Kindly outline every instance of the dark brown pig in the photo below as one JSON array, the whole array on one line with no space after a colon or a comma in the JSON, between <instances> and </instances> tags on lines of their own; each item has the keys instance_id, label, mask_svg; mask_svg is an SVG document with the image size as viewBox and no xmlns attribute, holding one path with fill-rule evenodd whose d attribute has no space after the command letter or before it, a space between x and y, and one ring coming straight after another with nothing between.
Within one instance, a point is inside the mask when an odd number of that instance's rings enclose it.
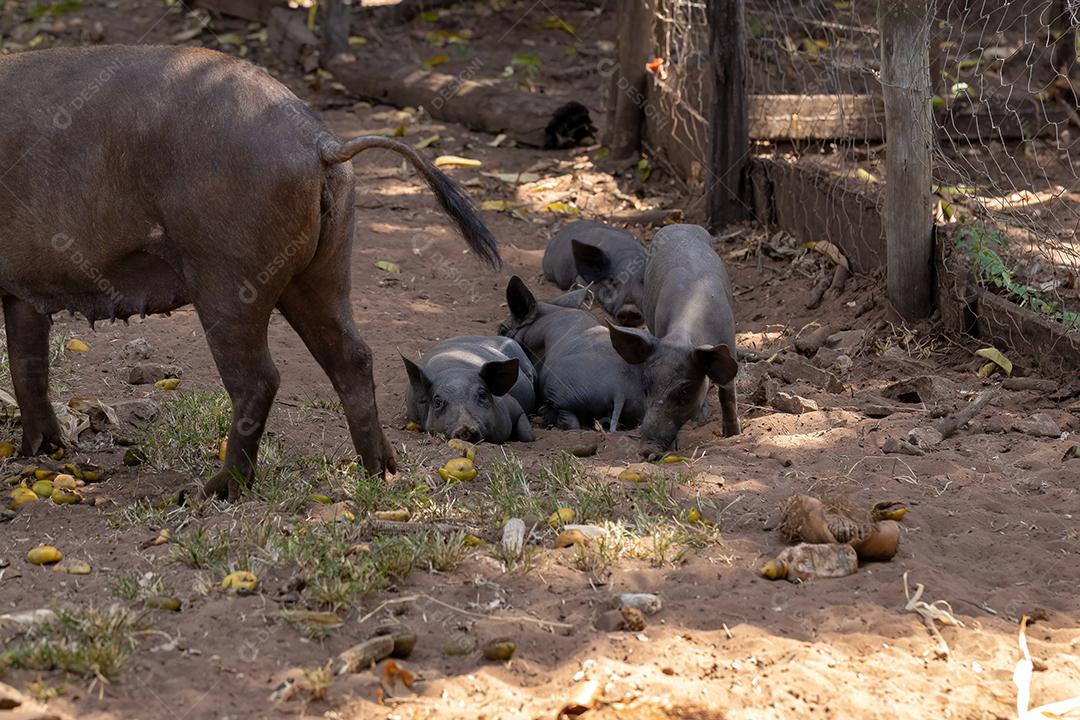
<instances>
[{"instance_id":1,"label":"dark brown pig","mask_svg":"<svg viewBox=\"0 0 1080 720\"><path fill-rule=\"evenodd\" d=\"M329 377L342 400L356 452L369 473L395 470L395 458L380 426L375 402L371 352L354 325L349 297L354 204L353 155L375 147L402 154L428 183L447 215L457 224L470 248L493 266L500 262L495 242L457 186L407 145L384 137L362 137L340 142L298 98L264 71L248 63L203 48L104 47L34 51L0 57L0 281L13 382L22 418L24 455L46 451L61 444L60 430L48 400L48 340L51 313L64 310L82 313L91 321L167 312L193 303L234 410L223 469L205 483L203 492L235 498L254 474L258 444L280 379L266 343L271 311L278 307Z\"/></svg>"}]
</instances>

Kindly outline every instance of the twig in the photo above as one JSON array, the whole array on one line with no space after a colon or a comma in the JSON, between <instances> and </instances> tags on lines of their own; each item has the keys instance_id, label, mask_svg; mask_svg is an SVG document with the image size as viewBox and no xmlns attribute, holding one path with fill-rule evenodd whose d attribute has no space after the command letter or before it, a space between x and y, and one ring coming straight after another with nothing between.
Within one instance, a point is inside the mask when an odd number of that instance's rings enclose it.
<instances>
[{"instance_id":1,"label":"twig","mask_svg":"<svg viewBox=\"0 0 1080 720\"><path fill-rule=\"evenodd\" d=\"M422 600L428 601L457 613L478 619L508 622L527 622L550 628L573 629L574 625L553 621L549 621L524 615L506 616L487 615L473 612L457 607L424 593L420 593L393 599L382 602L373 610L361 618L357 624L361 625L387 607L393 605Z\"/></svg>"},{"instance_id":2,"label":"twig","mask_svg":"<svg viewBox=\"0 0 1080 720\"><path fill-rule=\"evenodd\" d=\"M943 440L950 437L971 420L988 404L995 394L995 389L992 388L981 393L970 403L958 412L941 420L937 425L937 429Z\"/></svg>"},{"instance_id":3,"label":"twig","mask_svg":"<svg viewBox=\"0 0 1080 720\"><path fill-rule=\"evenodd\" d=\"M964 627L963 623L953 615L952 609L948 602L940 600L929 603L921 600L925 587L921 584L916 584L914 595L909 591L908 582L908 571L903 574L904 591L907 599L905 610L919 614L938 646L936 653L941 659L947 660L950 652L949 646L933 623L937 621L945 625Z\"/></svg>"}]
</instances>

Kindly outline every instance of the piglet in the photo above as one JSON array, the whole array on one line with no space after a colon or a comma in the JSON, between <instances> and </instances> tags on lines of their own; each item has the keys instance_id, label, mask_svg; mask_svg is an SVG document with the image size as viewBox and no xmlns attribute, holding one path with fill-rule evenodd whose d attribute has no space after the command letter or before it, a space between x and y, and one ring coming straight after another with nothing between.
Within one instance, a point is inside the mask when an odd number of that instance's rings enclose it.
<instances>
[{"instance_id":1,"label":"piglet","mask_svg":"<svg viewBox=\"0 0 1080 720\"><path fill-rule=\"evenodd\" d=\"M527 415L535 409L535 369L518 343L510 338L486 336L462 336L443 341L430 348L419 364L403 357L410 383L407 401L407 416L428 432L475 442L483 440L496 443L512 440L530 442L535 439Z\"/></svg>"},{"instance_id":2,"label":"piglet","mask_svg":"<svg viewBox=\"0 0 1080 720\"><path fill-rule=\"evenodd\" d=\"M667 226L657 233L650 247L645 274L644 317L648 331L614 326L610 327L612 345L627 362L643 368L647 407L642 424L642 455L652 459L674 445L680 428L690 419L706 410L706 400L710 380L718 385L724 436L732 436L740 433L734 381L737 371L733 301L730 281L723 262L710 245L711 236L703 227L682 224Z\"/></svg>"},{"instance_id":3,"label":"piglet","mask_svg":"<svg viewBox=\"0 0 1080 720\"><path fill-rule=\"evenodd\" d=\"M537 392L545 421L562 429L589 427L598 420L606 423L613 433L620 424L632 428L640 422L644 409L640 367L627 364L613 349L607 330L594 316L578 308L587 293L582 289L565 295L550 302L539 302L519 277L513 276L507 286L507 299L511 315L499 328L499 334L517 339L538 367Z\"/></svg>"},{"instance_id":4,"label":"piglet","mask_svg":"<svg viewBox=\"0 0 1080 720\"><path fill-rule=\"evenodd\" d=\"M639 241L627 231L594 221L580 220L571 223L560 230L550 241L543 259L544 277L566 291L576 282L589 283L604 309L622 325L641 325L640 305L642 300L646 255L645 250Z\"/></svg>"}]
</instances>

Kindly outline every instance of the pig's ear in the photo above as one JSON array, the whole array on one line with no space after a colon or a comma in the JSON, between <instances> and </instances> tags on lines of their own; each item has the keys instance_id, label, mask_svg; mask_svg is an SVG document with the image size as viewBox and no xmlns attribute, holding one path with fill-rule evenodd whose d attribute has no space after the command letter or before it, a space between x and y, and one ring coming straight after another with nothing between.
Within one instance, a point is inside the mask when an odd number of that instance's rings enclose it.
<instances>
[{"instance_id":1,"label":"pig's ear","mask_svg":"<svg viewBox=\"0 0 1080 720\"><path fill-rule=\"evenodd\" d=\"M402 360L406 368L410 383L411 390L417 400L425 402L430 394L431 382L421 366L402 355Z\"/></svg>"},{"instance_id":2,"label":"pig's ear","mask_svg":"<svg viewBox=\"0 0 1080 720\"><path fill-rule=\"evenodd\" d=\"M646 331L633 328L621 327L607 322L612 345L619 355L627 362L631 364L640 364L645 362L654 351L658 340Z\"/></svg>"},{"instance_id":3,"label":"pig's ear","mask_svg":"<svg viewBox=\"0 0 1080 720\"><path fill-rule=\"evenodd\" d=\"M578 274L587 282L598 282L611 277L610 261L605 251L594 245L573 238L571 242L573 255Z\"/></svg>"},{"instance_id":4,"label":"pig's ear","mask_svg":"<svg viewBox=\"0 0 1080 720\"><path fill-rule=\"evenodd\" d=\"M511 277L507 287L506 294L508 306L513 317L517 319L522 319L528 316L534 309L536 305L536 301L535 297L525 284L521 278L515 275Z\"/></svg>"},{"instance_id":5,"label":"pig's ear","mask_svg":"<svg viewBox=\"0 0 1080 720\"><path fill-rule=\"evenodd\" d=\"M727 345L719 345L717 346L700 346L693 351L694 361L705 368L705 372L712 381L719 385L727 384L734 379L738 371L738 365Z\"/></svg>"},{"instance_id":6,"label":"pig's ear","mask_svg":"<svg viewBox=\"0 0 1080 720\"><path fill-rule=\"evenodd\" d=\"M589 295L589 288L579 288L581 289L566 293L552 300L548 301L549 304L574 309L579 309Z\"/></svg>"},{"instance_id":7,"label":"pig's ear","mask_svg":"<svg viewBox=\"0 0 1080 720\"><path fill-rule=\"evenodd\" d=\"M519 361L516 357L507 360L487 362L480 369L480 376L490 392L495 396L502 396L508 393L518 380Z\"/></svg>"}]
</instances>

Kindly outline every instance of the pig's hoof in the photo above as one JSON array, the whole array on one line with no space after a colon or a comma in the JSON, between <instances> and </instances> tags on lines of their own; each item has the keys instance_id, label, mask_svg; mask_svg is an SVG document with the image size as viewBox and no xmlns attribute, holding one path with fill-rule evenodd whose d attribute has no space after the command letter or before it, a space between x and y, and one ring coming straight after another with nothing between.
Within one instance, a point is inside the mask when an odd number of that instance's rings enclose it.
<instances>
[{"instance_id":1,"label":"pig's hoof","mask_svg":"<svg viewBox=\"0 0 1080 720\"><path fill-rule=\"evenodd\" d=\"M212 498L234 500L238 498L239 494L239 487L234 498L233 487L234 483L230 482L231 478L231 474L222 471L213 476L205 482L200 493L200 499Z\"/></svg>"},{"instance_id":2,"label":"pig's hoof","mask_svg":"<svg viewBox=\"0 0 1080 720\"><path fill-rule=\"evenodd\" d=\"M366 471L373 476L384 477L388 474L395 474L397 470L396 456L392 447L387 440L384 434L380 432L377 444L377 448L367 449L361 452L361 461Z\"/></svg>"},{"instance_id":3,"label":"pig's hoof","mask_svg":"<svg viewBox=\"0 0 1080 720\"><path fill-rule=\"evenodd\" d=\"M58 426L54 428L46 427L36 427L28 422L24 424L20 453L24 456L30 457L40 454L50 454L64 446Z\"/></svg>"}]
</instances>

